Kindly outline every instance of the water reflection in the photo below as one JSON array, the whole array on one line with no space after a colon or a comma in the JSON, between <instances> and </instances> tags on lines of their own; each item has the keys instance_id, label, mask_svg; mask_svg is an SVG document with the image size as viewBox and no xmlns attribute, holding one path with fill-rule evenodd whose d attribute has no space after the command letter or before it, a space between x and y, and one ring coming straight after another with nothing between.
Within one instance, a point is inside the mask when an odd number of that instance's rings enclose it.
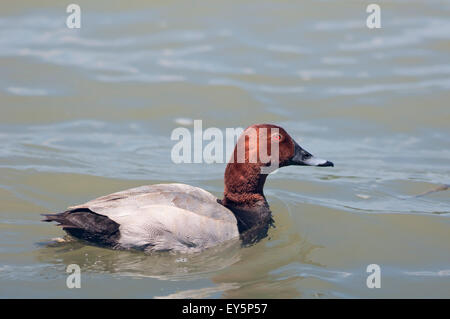
<instances>
[{"instance_id":1,"label":"water reflection","mask_svg":"<svg viewBox=\"0 0 450 319\"><path fill-rule=\"evenodd\" d=\"M188 254L155 253L150 255L140 251L123 251L108 249L87 245L83 242L67 236L61 239L38 243L41 248L36 251L36 259L42 264L52 264L59 269L64 265L64 269L71 264L78 264L83 272L109 274L113 276L139 278L154 278L159 280L180 281L189 281L201 279L207 279L214 283L214 287L205 287L184 290L154 297L161 298L203 298L218 294L224 297L235 298L244 298L248 295L250 290L262 296L277 298L284 297L300 297L302 293L299 287L301 281L312 276L320 280L335 277L342 277L340 273L334 273L326 269L325 265L313 261L310 256L311 252L321 246L311 244L299 235L287 232L291 234L272 232L269 237L254 245L243 248L240 241L232 241L222 245L208 249L200 253ZM299 274L297 269L304 269Z\"/></svg>"},{"instance_id":2,"label":"water reflection","mask_svg":"<svg viewBox=\"0 0 450 319\"><path fill-rule=\"evenodd\" d=\"M191 280L208 277L211 273L219 271L239 261L241 257L239 241L233 241L208 249L201 253L184 254L156 253L150 255L141 251L127 250L115 250L86 245L82 242L66 236L63 242L40 243L44 247L37 252L37 259L44 263L62 264L66 265L75 264L79 265L82 271L108 273L119 276L148 277L164 280Z\"/></svg>"}]
</instances>

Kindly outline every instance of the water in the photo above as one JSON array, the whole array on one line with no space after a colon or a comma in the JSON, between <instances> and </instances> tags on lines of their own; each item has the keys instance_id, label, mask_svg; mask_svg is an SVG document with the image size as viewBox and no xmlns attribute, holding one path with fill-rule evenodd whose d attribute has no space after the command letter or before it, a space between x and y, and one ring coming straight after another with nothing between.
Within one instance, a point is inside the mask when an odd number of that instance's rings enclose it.
<instances>
[{"instance_id":1,"label":"water","mask_svg":"<svg viewBox=\"0 0 450 319\"><path fill-rule=\"evenodd\" d=\"M225 1L203 2L177 1L77 1L82 9L82 26L79 31L65 28L65 4L55 1L2 3L0 7L0 235L0 297L30 297L237 298L450 297L450 199L448 190L415 196L450 182L450 109L448 105L450 81L450 3L446 1L381 1L382 29L370 30L365 25L367 1L308 1L294 2L262 1ZM181 182L199 186L221 197L225 164L174 164L170 159L172 129L182 126L192 129L191 121L201 118L204 127L243 127L263 121L282 125L310 152L335 163L335 168L288 167L269 177L265 189L276 223L266 239L246 249L232 243L197 255L146 255L137 252L115 251L85 245L77 241L58 243L52 239L65 235L57 226L40 222L40 213L54 212L105 194L140 185L164 182ZM82 268L82 289L66 288L66 266L75 263ZM373 263L381 266L381 289L366 288L366 266Z\"/></svg>"}]
</instances>

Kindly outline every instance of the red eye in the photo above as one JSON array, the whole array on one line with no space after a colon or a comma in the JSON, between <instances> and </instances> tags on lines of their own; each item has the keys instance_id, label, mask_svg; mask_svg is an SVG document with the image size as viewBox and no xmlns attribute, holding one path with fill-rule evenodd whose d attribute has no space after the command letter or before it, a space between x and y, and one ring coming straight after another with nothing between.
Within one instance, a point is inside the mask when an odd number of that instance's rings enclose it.
<instances>
[{"instance_id":1,"label":"red eye","mask_svg":"<svg viewBox=\"0 0 450 319\"><path fill-rule=\"evenodd\" d=\"M276 133L273 137L274 140L279 141L281 140L281 135L277 134Z\"/></svg>"}]
</instances>

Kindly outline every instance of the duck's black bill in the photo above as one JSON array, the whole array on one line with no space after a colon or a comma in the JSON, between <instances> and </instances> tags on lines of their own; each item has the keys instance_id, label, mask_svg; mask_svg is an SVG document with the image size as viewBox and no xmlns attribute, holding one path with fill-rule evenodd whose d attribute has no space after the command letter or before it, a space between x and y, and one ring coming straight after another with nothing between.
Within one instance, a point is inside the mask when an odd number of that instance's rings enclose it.
<instances>
[{"instance_id":1,"label":"duck's black bill","mask_svg":"<svg viewBox=\"0 0 450 319\"><path fill-rule=\"evenodd\" d=\"M329 161L327 161L323 164L320 164L316 166L323 167L334 167L334 166L333 162Z\"/></svg>"},{"instance_id":2,"label":"duck's black bill","mask_svg":"<svg viewBox=\"0 0 450 319\"><path fill-rule=\"evenodd\" d=\"M295 141L295 145L294 154L290 161L290 165L316 166L321 167L334 167L334 164L330 161L318 158L314 156L305 150L300 147Z\"/></svg>"}]
</instances>

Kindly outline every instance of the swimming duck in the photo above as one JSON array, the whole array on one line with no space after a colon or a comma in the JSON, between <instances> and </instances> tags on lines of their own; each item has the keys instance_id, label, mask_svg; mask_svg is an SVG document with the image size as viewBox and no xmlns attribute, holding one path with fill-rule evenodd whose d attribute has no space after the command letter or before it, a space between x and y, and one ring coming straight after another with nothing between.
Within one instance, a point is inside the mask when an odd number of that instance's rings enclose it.
<instances>
[{"instance_id":1,"label":"swimming duck","mask_svg":"<svg viewBox=\"0 0 450 319\"><path fill-rule=\"evenodd\" d=\"M45 222L56 222L71 236L99 245L120 249L142 249L148 252L161 251L188 252L200 251L227 241L240 238L245 243L253 243L266 236L269 228L273 223L272 215L263 192L264 183L270 171L263 171L275 163L279 167L292 165L325 166L334 166L332 162L316 158L297 144L282 127L269 124L256 124L246 129L239 138L225 172L224 181L225 185L223 199L219 200L212 194L200 188L184 184L159 184L143 186L118 192L91 200L84 204L70 207L66 211L56 214L45 214ZM267 145L266 153L268 157L263 161L260 155L260 145ZM276 153L273 145L278 145L278 157Z\"/></svg>"}]
</instances>

